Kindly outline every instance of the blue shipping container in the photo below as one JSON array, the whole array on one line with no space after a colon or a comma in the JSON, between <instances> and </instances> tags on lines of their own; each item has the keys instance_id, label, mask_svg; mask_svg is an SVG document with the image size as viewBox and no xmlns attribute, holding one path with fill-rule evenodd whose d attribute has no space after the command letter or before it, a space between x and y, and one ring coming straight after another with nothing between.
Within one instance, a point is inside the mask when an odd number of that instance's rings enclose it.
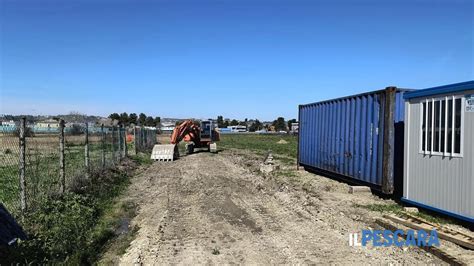
<instances>
[{"instance_id":1,"label":"blue shipping container","mask_svg":"<svg viewBox=\"0 0 474 266\"><path fill-rule=\"evenodd\" d=\"M408 90L391 87L386 89L347 97L303 105L299 105L299 121L298 164L310 169L328 174L335 174L339 177L366 184L379 189L388 194L393 193L394 185L396 190L401 189L403 177L403 158L404 106L403 93ZM391 111L391 116L386 116L384 112ZM384 134L384 128L388 129L389 134ZM386 127L385 121L392 120ZM386 103L390 107L386 111ZM384 152L384 142L387 146ZM391 160L386 162L384 167L384 160Z\"/></svg>"}]
</instances>

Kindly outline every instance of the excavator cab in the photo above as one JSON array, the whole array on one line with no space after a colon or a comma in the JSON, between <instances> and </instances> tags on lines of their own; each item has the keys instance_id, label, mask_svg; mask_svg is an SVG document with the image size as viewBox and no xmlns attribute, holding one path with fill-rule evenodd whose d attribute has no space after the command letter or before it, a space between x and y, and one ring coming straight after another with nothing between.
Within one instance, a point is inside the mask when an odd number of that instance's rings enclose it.
<instances>
[{"instance_id":1,"label":"excavator cab","mask_svg":"<svg viewBox=\"0 0 474 266\"><path fill-rule=\"evenodd\" d=\"M211 120L206 121L201 121L200 126L200 130L197 137L191 140L185 138L186 144L186 154L192 154L197 150L201 151L206 150L213 153L217 153L217 146L215 142L219 140L219 134L216 130L216 124Z\"/></svg>"},{"instance_id":2,"label":"excavator cab","mask_svg":"<svg viewBox=\"0 0 474 266\"><path fill-rule=\"evenodd\" d=\"M215 130L216 128L216 123L215 123L211 120L207 121L202 121L201 124L201 129L200 136L201 142L212 142L219 141L219 133Z\"/></svg>"},{"instance_id":3,"label":"excavator cab","mask_svg":"<svg viewBox=\"0 0 474 266\"><path fill-rule=\"evenodd\" d=\"M202 121L201 124L201 130L200 132L201 136L201 140L210 139L211 139L212 135L212 129L213 131L212 125L213 127L213 122L211 121Z\"/></svg>"}]
</instances>

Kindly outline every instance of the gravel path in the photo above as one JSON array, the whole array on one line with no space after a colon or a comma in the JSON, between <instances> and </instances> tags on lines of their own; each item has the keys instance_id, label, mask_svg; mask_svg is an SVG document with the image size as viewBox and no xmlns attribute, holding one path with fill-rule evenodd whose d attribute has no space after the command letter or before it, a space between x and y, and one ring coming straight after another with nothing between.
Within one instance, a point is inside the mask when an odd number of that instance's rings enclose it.
<instances>
[{"instance_id":1,"label":"gravel path","mask_svg":"<svg viewBox=\"0 0 474 266\"><path fill-rule=\"evenodd\" d=\"M434 263L439 265L443 262L417 248L352 247L348 246L348 234L374 226L369 213L351 207L353 203L374 202L381 200L371 195L350 195L346 193L347 185L306 172L294 172L300 180L310 180L310 185L295 187L278 182L273 178L265 178L248 167L259 163L228 152L217 154L201 153L183 157L173 162L156 162L142 174L134 178L129 194L139 207L138 216L131 222L140 228L135 239L120 260L120 264L218 264L241 263L245 264L290 263L385 264L391 263L404 264Z\"/></svg>"}]
</instances>

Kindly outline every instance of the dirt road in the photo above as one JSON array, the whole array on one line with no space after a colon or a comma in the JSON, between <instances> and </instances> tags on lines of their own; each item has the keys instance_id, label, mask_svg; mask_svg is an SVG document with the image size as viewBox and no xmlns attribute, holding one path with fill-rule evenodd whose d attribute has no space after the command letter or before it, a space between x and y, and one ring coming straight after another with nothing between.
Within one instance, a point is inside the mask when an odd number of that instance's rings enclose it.
<instances>
[{"instance_id":1,"label":"dirt road","mask_svg":"<svg viewBox=\"0 0 474 266\"><path fill-rule=\"evenodd\" d=\"M312 180L299 188L279 182L274 178L265 178L251 169L259 162L227 152L218 154L200 153L187 156L173 162L156 162L142 174L134 179L130 189L131 197L139 204L138 216L131 222L139 227L136 238L120 260L120 264L185 264L208 263L216 264L229 263L259 264L276 263L316 263L361 264L399 263L403 264L442 263L439 259L416 248L378 247L349 247L347 234L361 231L372 226L371 219L368 214L350 207L355 203L371 202L377 200L374 196L347 195L347 185L305 172L295 172L301 180Z\"/></svg>"}]
</instances>

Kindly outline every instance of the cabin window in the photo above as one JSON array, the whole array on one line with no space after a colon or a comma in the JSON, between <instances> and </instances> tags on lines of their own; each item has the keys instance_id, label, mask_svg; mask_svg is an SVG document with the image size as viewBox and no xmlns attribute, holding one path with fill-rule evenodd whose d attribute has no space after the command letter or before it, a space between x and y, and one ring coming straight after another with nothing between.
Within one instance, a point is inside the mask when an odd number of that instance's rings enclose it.
<instances>
[{"instance_id":1,"label":"cabin window","mask_svg":"<svg viewBox=\"0 0 474 266\"><path fill-rule=\"evenodd\" d=\"M462 110L463 100L462 96L446 96L448 97L425 99L421 104L420 143L420 152L425 154L458 157L462 157L463 127L463 114Z\"/></svg>"}]
</instances>

